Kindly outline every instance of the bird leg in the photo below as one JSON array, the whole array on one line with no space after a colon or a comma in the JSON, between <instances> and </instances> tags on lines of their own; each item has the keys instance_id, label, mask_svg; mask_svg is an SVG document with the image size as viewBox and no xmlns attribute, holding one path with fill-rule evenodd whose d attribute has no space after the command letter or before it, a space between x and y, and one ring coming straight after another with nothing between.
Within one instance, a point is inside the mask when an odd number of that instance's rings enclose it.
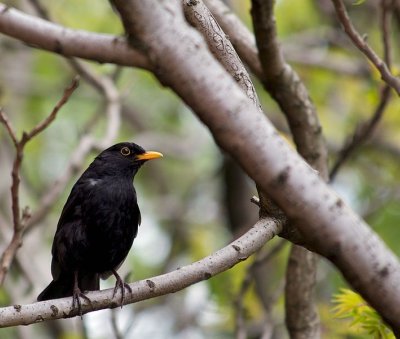
<instances>
[{"instance_id":1,"label":"bird leg","mask_svg":"<svg viewBox=\"0 0 400 339\"><path fill-rule=\"evenodd\" d=\"M80 290L78 282L78 271L74 271L74 277L73 296L72 308L75 308L75 304L77 306L79 315L81 315L80 316L82 320L82 310L80 297L81 298L85 300L91 305L92 305L90 298L89 298Z\"/></svg>"},{"instance_id":2,"label":"bird leg","mask_svg":"<svg viewBox=\"0 0 400 339\"><path fill-rule=\"evenodd\" d=\"M116 279L116 282L113 293L113 299L119 287L121 290L121 300L120 304L121 308L122 308L125 297L125 287L132 295L132 290L130 286L122 280L118 273L113 268L112 272Z\"/></svg>"}]
</instances>

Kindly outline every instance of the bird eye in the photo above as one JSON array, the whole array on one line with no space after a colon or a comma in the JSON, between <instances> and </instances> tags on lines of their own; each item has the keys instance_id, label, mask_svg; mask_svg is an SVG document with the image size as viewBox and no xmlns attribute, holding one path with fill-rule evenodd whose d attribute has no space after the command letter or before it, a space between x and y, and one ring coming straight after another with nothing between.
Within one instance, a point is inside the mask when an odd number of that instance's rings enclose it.
<instances>
[{"instance_id":1,"label":"bird eye","mask_svg":"<svg viewBox=\"0 0 400 339\"><path fill-rule=\"evenodd\" d=\"M123 147L120 152L121 152L122 155L127 156L131 154L131 152L129 148L127 147Z\"/></svg>"}]
</instances>

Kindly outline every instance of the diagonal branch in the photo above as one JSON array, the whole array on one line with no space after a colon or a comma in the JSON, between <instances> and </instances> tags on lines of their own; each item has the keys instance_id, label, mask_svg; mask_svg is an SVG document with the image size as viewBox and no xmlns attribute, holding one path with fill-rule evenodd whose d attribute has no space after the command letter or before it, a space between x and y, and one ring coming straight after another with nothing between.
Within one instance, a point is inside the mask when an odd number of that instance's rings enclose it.
<instances>
[{"instance_id":1,"label":"diagonal branch","mask_svg":"<svg viewBox=\"0 0 400 339\"><path fill-rule=\"evenodd\" d=\"M393 76L388 66L375 52L368 44L365 39L358 32L353 25L345 7L342 0L332 0L338 18L343 27L344 30L353 43L368 59L376 68L380 72L382 80L388 84L392 88L400 95L400 78Z\"/></svg>"},{"instance_id":2,"label":"diagonal branch","mask_svg":"<svg viewBox=\"0 0 400 339\"><path fill-rule=\"evenodd\" d=\"M129 47L124 38L107 34L93 33L81 30L70 29L39 18L34 17L0 3L0 32L6 35L22 41L31 46L54 52L67 57L73 56L90 60L102 63L114 63L119 65L136 67L149 69L149 63L140 51Z\"/></svg>"},{"instance_id":3,"label":"diagonal branch","mask_svg":"<svg viewBox=\"0 0 400 339\"><path fill-rule=\"evenodd\" d=\"M330 180L333 181L340 169L343 165L354 153L358 148L366 142L376 128L382 117L389 102L390 98L391 91L390 87L387 85L381 89L380 99L370 119L366 121L359 123L352 134L342 148L338 153L338 156L330 172Z\"/></svg>"},{"instance_id":4,"label":"diagonal branch","mask_svg":"<svg viewBox=\"0 0 400 339\"><path fill-rule=\"evenodd\" d=\"M24 148L27 143L45 129L55 119L57 114L60 109L68 100L77 87L79 79L75 78L70 85L64 92L63 96L55 106L49 116L48 116L41 122L28 132L24 132L20 140L17 139L16 134L4 112L0 109L0 123L4 124L14 144L16 152L11 173L12 177L11 193L13 222L13 235L10 242L4 251L0 259L0 286L3 284L8 271L18 249L22 243L22 238L26 228L26 224L30 217L30 212L28 208L24 208L21 216L20 207L19 189L20 181L20 170L24 152Z\"/></svg>"},{"instance_id":5,"label":"diagonal branch","mask_svg":"<svg viewBox=\"0 0 400 339\"><path fill-rule=\"evenodd\" d=\"M76 89L79 85L79 77L75 77L69 86L65 89L62 97L57 103L54 107L51 113L41 122L37 125L30 131L27 133L23 133L22 138L20 142L23 146L29 141L40 133L48 127L55 119L59 111L65 104L69 99L72 94Z\"/></svg>"},{"instance_id":6,"label":"diagonal branch","mask_svg":"<svg viewBox=\"0 0 400 339\"><path fill-rule=\"evenodd\" d=\"M280 232L281 225L270 219L260 219L247 233L230 244L214 253L196 262L165 274L129 284L133 292L125 296L124 305L179 291L193 284L210 278L215 275L220 273L245 260L264 245L268 241ZM24 325L50 320L78 316L77 310L71 307L71 298L62 298L26 305L17 305L0 308L0 327ZM119 307L120 296L118 291L113 300L113 288L101 291L90 292L86 295L91 299L93 308L87 304L82 307L84 314L96 310Z\"/></svg>"},{"instance_id":7,"label":"diagonal branch","mask_svg":"<svg viewBox=\"0 0 400 339\"><path fill-rule=\"evenodd\" d=\"M371 117L366 121L359 123L352 134L342 148L338 153L338 157L330 172L330 181L334 180L339 170L342 166L359 147L366 142L373 133L382 118L390 100L391 94L391 87L386 83L380 91L380 99ZM381 27L381 31L384 54L384 59L388 67L391 67L391 57L392 49L390 41L390 20L389 5L387 0L381 0L381 21L380 19Z\"/></svg>"},{"instance_id":8,"label":"diagonal branch","mask_svg":"<svg viewBox=\"0 0 400 339\"><path fill-rule=\"evenodd\" d=\"M65 59L73 69L101 95L105 102L105 110L107 121L105 135L98 141L90 135L89 130L94 129L94 124L90 124L87 131L81 138L71 158L63 175L47 190L45 195L41 197L38 210L34 211L26 226L28 232L44 218L63 192L69 181L72 176L77 173L82 166L88 153L95 149L101 150L109 146L116 137L120 126L120 116L121 106L119 93L112 79L106 75L99 75L92 71L90 67L74 57L66 58ZM50 23L51 19L48 10L43 6L39 0L29 0L37 13Z\"/></svg>"},{"instance_id":9,"label":"diagonal branch","mask_svg":"<svg viewBox=\"0 0 400 339\"><path fill-rule=\"evenodd\" d=\"M16 133L12 125L7 116L4 112L2 108L0 108L0 121L5 127L13 143L15 148L19 147L18 146L18 142L17 138Z\"/></svg>"},{"instance_id":10,"label":"diagonal branch","mask_svg":"<svg viewBox=\"0 0 400 339\"><path fill-rule=\"evenodd\" d=\"M164 1L148 0L144 2L136 0L114 0L113 3L121 15L126 30L132 40L143 45L153 62L157 67L155 74L164 84L169 86L192 108L203 123L207 125L219 146L230 154L262 189L271 196L291 219L295 221L298 228L311 245L320 253L332 261L341 271L345 277L385 319L390 324L395 328L400 328L400 265L398 260L382 241L321 179L287 144L278 134L267 118L258 111L235 82L212 56L203 40L195 30L189 28L182 14L181 1L175 0ZM176 44L177 40L185 43Z\"/></svg>"}]
</instances>

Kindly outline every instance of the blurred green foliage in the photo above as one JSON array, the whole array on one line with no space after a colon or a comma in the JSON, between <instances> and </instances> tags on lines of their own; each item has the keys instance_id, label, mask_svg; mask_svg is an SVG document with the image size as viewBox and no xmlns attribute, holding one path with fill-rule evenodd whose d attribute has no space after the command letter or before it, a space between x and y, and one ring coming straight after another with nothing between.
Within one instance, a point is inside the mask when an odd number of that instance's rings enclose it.
<instances>
[{"instance_id":1,"label":"blurred green foliage","mask_svg":"<svg viewBox=\"0 0 400 339\"><path fill-rule=\"evenodd\" d=\"M135 180L143 216L143 222L130 255L122 268L123 274L132 273L130 280L142 279L171 270L199 259L227 244L234 237L228 224L224 203L223 156L206 129L172 91L160 85L152 75L141 70L122 69L116 81L123 103L122 125L117 140L141 141L142 145L165 153L165 158L157 164L149 164ZM276 18L280 40L285 50L297 50L306 57L311 50L320 53L322 62L315 66L299 62L292 64L304 82L316 107L331 156L330 165L334 163L337 152L358 124L371 116L379 100L381 81L364 57L343 38L332 39L332 32L338 33L340 28L332 13L319 3L310 0L276 1ZM371 141L351 157L333 184L347 202L362 215L395 253L400 256L398 241L400 237L399 134L400 122L398 98L394 98L389 105ZM235 300L249 266L255 259L251 258L226 272L201 284L206 286L206 295L189 300L191 288L178 294L123 308L120 314L122 329L131 321L141 337L150 336L156 338L175 336L180 339L191 333L196 338L232 338L235 321ZM29 205L35 212L42 197L64 173L79 140L89 127L92 136L102 139L106 128L103 98L83 80L79 88L51 126L27 146L22 169L21 206ZM31 128L49 114L75 72L60 56L32 48L0 35L0 105L10 117L19 134ZM117 15L110 8L108 2L95 0L44 2L54 21L71 28L121 35L123 30ZM323 338L357 338L356 334L348 322L336 319L331 311L331 296L346 283L330 264L323 260L320 264L316 301L321 314ZM33 261L47 276L40 279L41 284L50 279L50 247L58 217L71 187L79 174L75 174L45 219L26 235L26 243L40 245ZM287 247L271 260L265 272L268 283L264 288L278 299L272 314L280 338L285 338L282 282L284 278L288 251ZM111 330L96 331L91 324L93 319L85 316L84 327L68 323L56 331L50 323L30 327L32 332L51 338L57 332L60 338L106 338ZM368 41L379 53L382 49L377 16L371 1L349 8L351 16L362 33L368 34ZM10 220L9 174L12 164L12 147L4 128L0 128L0 169L3 174L0 186L0 212ZM44 287L35 282L27 289L26 296L9 293L12 285L25 287L24 277L16 266L12 268L13 280L0 291L0 303L32 301L36 293ZM263 307L253 283L244 298L245 318L250 330L263 326ZM287 127L279 108L255 79L256 86L266 115L287 135ZM334 71L330 68L331 58L339 58L344 64L367 69L364 73ZM236 12L250 28L249 1L236 0L231 2ZM90 68L99 74L111 75L116 73L116 66L90 63ZM341 316L358 309L345 294L346 299L340 299ZM14 338L21 329L10 329L0 332L1 338ZM26 11L32 8L24 1L12 1L12 5ZM182 306L191 303L200 305L196 312ZM254 190L243 194L247 204ZM93 152L86 158L84 168L97 152ZM103 323L108 322L108 313L103 313ZM175 297L181 302L178 306L172 301ZM393 45L398 56L397 45Z\"/></svg>"},{"instance_id":2,"label":"blurred green foliage","mask_svg":"<svg viewBox=\"0 0 400 339\"><path fill-rule=\"evenodd\" d=\"M339 293L333 296L333 303L337 305L333 308L335 318L350 318L351 320L350 328L351 328L361 335L368 335L377 339L394 339L395 337L393 333L385 324L377 312L367 304L360 295L348 289L342 288Z\"/></svg>"}]
</instances>

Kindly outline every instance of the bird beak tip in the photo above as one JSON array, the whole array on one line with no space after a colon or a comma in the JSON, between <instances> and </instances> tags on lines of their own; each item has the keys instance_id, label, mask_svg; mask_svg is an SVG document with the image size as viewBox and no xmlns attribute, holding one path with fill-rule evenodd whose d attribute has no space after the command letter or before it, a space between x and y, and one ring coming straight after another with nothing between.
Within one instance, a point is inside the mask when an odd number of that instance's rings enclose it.
<instances>
[{"instance_id":1,"label":"bird beak tip","mask_svg":"<svg viewBox=\"0 0 400 339\"><path fill-rule=\"evenodd\" d=\"M147 151L149 152L146 152L137 156L136 158L139 160L148 160L155 159L163 157L163 154L159 152L151 151Z\"/></svg>"}]
</instances>

